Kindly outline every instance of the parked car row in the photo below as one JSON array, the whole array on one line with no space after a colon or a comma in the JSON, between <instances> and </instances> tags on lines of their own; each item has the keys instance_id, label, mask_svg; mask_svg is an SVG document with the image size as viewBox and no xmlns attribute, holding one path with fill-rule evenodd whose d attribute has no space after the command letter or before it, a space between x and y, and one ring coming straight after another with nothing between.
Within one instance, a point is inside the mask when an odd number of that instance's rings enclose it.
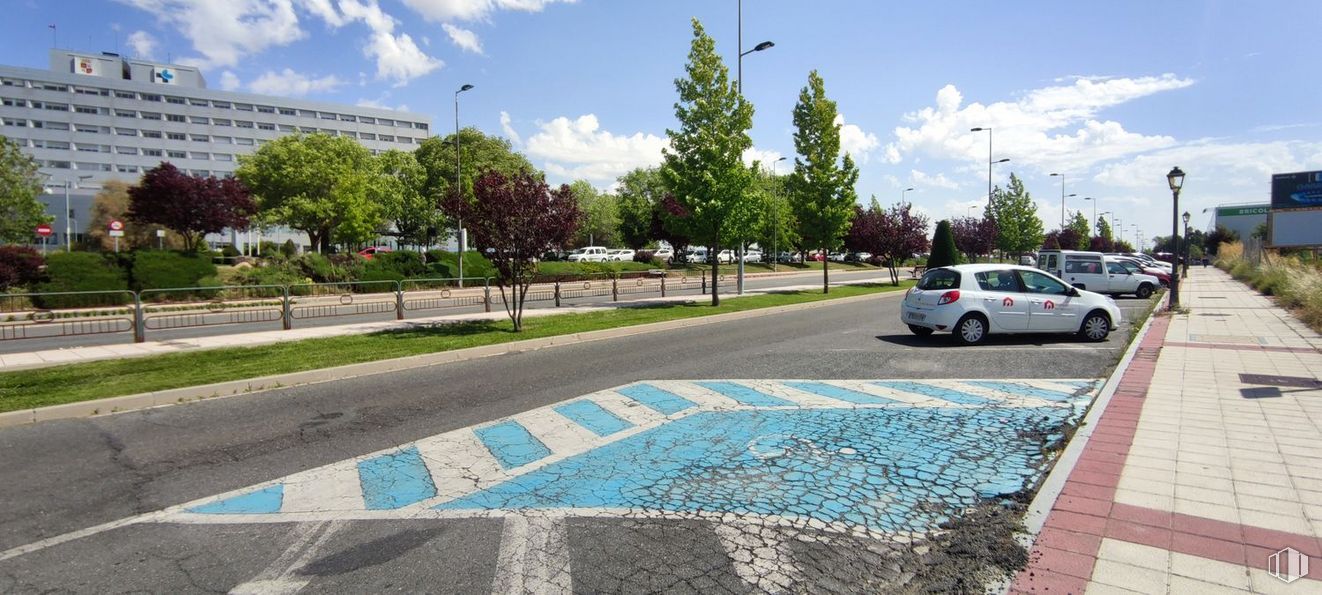
<instances>
[{"instance_id":1,"label":"parked car row","mask_svg":"<svg viewBox=\"0 0 1322 595\"><path fill-rule=\"evenodd\" d=\"M1038 255L1037 268L1065 280L1073 287L1098 293L1113 294L1132 294L1146 300L1162 283L1156 276L1144 274L1140 268L1126 260L1096 252L1064 250L1043 250Z\"/></svg>"}]
</instances>

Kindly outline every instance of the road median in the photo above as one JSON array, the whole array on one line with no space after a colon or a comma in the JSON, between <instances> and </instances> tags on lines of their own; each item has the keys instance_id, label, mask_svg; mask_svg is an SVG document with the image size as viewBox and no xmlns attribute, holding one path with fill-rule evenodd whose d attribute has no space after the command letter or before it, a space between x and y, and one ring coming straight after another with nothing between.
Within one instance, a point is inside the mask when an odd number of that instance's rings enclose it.
<instances>
[{"instance_id":1,"label":"road median","mask_svg":"<svg viewBox=\"0 0 1322 595\"><path fill-rule=\"evenodd\" d=\"M376 374L537 349L777 314L821 305L846 303L889 295L900 295L911 283L896 285L860 285L835 287L830 294L803 291L728 298L718 307L689 303L545 317L526 321L524 333L513 333L508 322L480 321L372 334L286 342L277 344L84 363L0 374L0 427L54 419L92 416Z\"/></svg>"}]
</instances>

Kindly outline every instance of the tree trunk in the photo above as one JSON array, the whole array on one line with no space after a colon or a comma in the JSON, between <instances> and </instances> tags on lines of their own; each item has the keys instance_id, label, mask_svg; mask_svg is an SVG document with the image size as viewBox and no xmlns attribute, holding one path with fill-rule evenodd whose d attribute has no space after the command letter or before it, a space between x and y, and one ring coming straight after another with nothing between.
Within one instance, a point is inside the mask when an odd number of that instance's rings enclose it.
<instances>
[{"instance_id":1,"label":"tree trunk","mask_svg":"<svg viewBox=\"0 0 1322 595\"><path fill-rule=\"evenodd\" d=\"M712 257L712 266L711 264L712 276L711 283L712 307L720 306L719 290L718 290L719 256L720 249L718 240L715 245L709 248L709 256Z\"/></svg>"},{"instance_id":2,"label":"tree trunk","mask_svg":"<svg viewBox=\"0 0 1322 595\"><path fill-rule=\"evenodd\" d=\"M829 267L829 252L824 248L822 248L823 261L823 293L829 293L829 275L828 271Z\"/></svg>"}]
</instances>

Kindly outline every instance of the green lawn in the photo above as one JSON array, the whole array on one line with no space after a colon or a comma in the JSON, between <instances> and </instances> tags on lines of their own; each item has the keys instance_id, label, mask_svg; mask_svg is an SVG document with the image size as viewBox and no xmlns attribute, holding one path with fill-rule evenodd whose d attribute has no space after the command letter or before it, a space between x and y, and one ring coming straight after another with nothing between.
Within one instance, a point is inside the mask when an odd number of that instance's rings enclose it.
<instances>
[{"instance_id":1,"label":"green lawn","mask_svg":"<svg viewBox=\"0 0 1322 595\"><path fill-rule=\"evenodd\" d=\"M592 313L526 318L523 332L515 334L509 321L445 324L430 328L298 341L243 348L231 348L117 360L83 363L0 374L0 411L9 411L286 373L545 337L838 298L902 290L913 284L906 282L897 287L886 285L835 286L828 295L815 292L791 292L727 299L717 308L704 304L683 304L621 309Z\"/></svg>"}]
</instances>

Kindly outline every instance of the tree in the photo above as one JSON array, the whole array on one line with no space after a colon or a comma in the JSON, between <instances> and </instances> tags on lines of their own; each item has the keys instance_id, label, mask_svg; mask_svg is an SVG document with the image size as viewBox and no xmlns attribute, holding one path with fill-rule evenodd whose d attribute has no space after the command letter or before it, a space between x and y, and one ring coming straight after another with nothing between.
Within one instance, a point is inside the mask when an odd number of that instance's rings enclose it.
<instances>
[{"instance_id":1,"label":"tree","mask_svg":"<svg viewBox=\"0 0 1322 595\"><path fill-rule=\"evenodd\" d=\"M1100 235L1092 237L1089 241L1089 246L1087 250L1097 252L1113 252L1113 242L1108 238Z\"/></svg>"},{"instance_id":2,"label":"tree","mask_svg":"<svg viewBox=\"0 0 1322 595\"><path fill-rule=\"evenodd\" d=\"M1123 240L1115 240L1112 245L1114 252L1131 253L1135 252L1134 246L1127 241Z\"/></svg>"},{"instance_id":3,"label":"tree","mask_svg":"<svg viewBox=\"0 0 1322 595\"><path fill-rule=\"evenodd\" d=\"M879 240L881 212L872 209L864 210L861 206L856 204L849 228L844 237L843 242L845 249L852 252L871 251L871 247L875 246Z\"/></svg>"},{"instance_id":4,"label":"tree","mask_svg":"<svg viewBox=\"0 0 1322 595\"><path fill-rule=\"evenodd\" d=\"M657 238L652 233L652 216L656 206L666 195L665 183L659 169L639 167L618 178L619 186L616 203L618 214L618 234L623 243L630 248L636 250L642 249L652 240Z\"/></svg>"},{"instance_id":5,"label":"tree","mask_svg":"<svg viewBox=\"0 0 1322 595\"><path fill-rule=\"evenodd\" d=\"M667 194L657 203L653 206L650 225L650 235L669 244L673 250L672 263L683 263L687 261L686 249L690 244L691 240L684 230L688 228L688 224L685 220L689 216L687 210L671 194Z\"/></svg>"},{"instance_id":6,"label":"tree","mask_svg":"<svg viewBox=\"0 0 1322 595\"><path fill-rule=\"evenodd\" d=\"M1252 238L1266 241L1268 238L1268 234L1269 230L1268 225L1265 221L1256 225L1251 235Z\"/></svg>"},{"instance_id":7,"label":"tree","mask_svg":"<svg viewBox=\"0 0 1322 595\"><path fill-rule=\"evenodd\" d=\"M755 175L752 191L759 203L759 209L762 215L750 239L761 247L764 253L770 253L774 259L778 251L799 245L801 241L798 231L799 227L786 192L786 176L775 176L761 169L755 161L754 166Z\"/></svg>"},{"instance_id":8,"label":"tree","mask_svg":"<svg viewBox=\"0 0 1322 595\"><path fill-rule=\"evenodd\" d=\"M297 134L281 137L264 145L251 155L241 156L236 176L252 190L265 219L304 232L318 251L328 251L332 242L359 243L372 239L385 219L386 207L380 200L381 178L377 164L368 150L352 139L318 133L306 135Z\"/></svg>"},{"instance_id":9,"label":"tree","mask_svg":"<svg viewBox=\"0 0 1322 595\"><path fill-rule=\"evenodd\" d=\"M376 165L381 177L381 185L378 190L385 207L385 217L394 223L395 233L400 243L424 247L432 246L448 222L436 200L425 194L426 171L417 161L414 154L397 150L389 150L376 157Z\"/></svg>"},{"instance_id":10,"label":"tree","mask_svg":"<svg viewBox=\"0 0 1322 595\"><path fill-rule=\"evenodd\" d=\"M1081 248L1080 244L1085 240L1086 236L1082 235L1074 227L1070 226L1060 230L1054 231L1056 244L1058 248L1068 250L1077 250Z\"/></svg>"},{"instance_id":11,"label":"tree","mask_svg":"<svg viewBox=\"0 0 1322 595\"><path fill-rule=\"evenodd\" d=\"M506 311L510 317L515 332L522 332L522 318L527 292L537 274L537 259L548 250L561 248L568 243L578 226L579 211L576 199L569 186L563 185L552 191L540 176L525 172L509 177L498 171L492 170L477 179L474 188L475 200L470 201L458 193L449 194L444 202L444 209L462 217L477 249L489 254L497 272L497 282Z\"/></svg>"},{"instance_id":12,"label":"tree","mask_svg":"<svg viewBox=\"0 0 1322 595\"><path fill-rule=\"evenodd\" d=\"M37 198L44 191L37 163L28 155L24 154L16 142L0 135L0 243L30 243L35 236L35 229L38 225L51 222L52 218L45 214L45 206Z\"/></svg>"},{"instance_id":13,"label":"tree","mask_svg":"<svg viewBox=\"0 0 1322 595\"><path fill-rule=\"evenodd\" d=\"M951 221L951 229L956 247L970 262L976 262L978 255L991 253L995 247L996 233L995 222L987 216L982 218L966 217L960 217Z\"/></svg>"},{"instance_id":14,"label":"tree","mask_svg":"<svg viewBox=\"0 0 1322 595\"><path fill-rule=\"evenodd\" d=\"M960 264L959 252L956 247L949 220L940 220L936 227L932 242L932 249L926 264L928 269Z\"/></svg>"},{"instance_id":15,"label":"tree","mask_svg":"<svg viewBox=\"0 0 1322 595\"><path fill-rule=\"evenodd\" d=\"M1074 232L1075 242L1068 247L1069 249L1082 250L1086 250L1088 245L1089 236L1091 229L1087 218L1080 212L1076 211L1067 224L1068 229Z\"/></svg>"},{"instance_id":16,"label":"tree","mask_svg":"<svg viewBox=\"0 0 1322 595\"><path fill-rule=\"evenodd\" d=\"M502 137L486 135L476 128L469 127L443 137L433 137L425 139L414 152L415 158L425 171L425 178L422 189L423 196L439 204L441 200L454 190L457 166L459 169L461 194L467 199L472 201L474 180L487 171L497 171L511 177L518 173L532 173L536 170L523 155L513 151L510 141ZM459 145L460 162L456 165L456 137ZM458 221L449 221L450 225Z\"/></svg>"},{"instance_id":17,"label":"tree","mask_svg":"<svg viewBox=\"0 0 1322 595\"><path fill-rule=\"evenodd\" d=\"M576 246L596 245L609 247L618 245L619 216L616 199L613 195L598 192L588 181L578 180L569 186L577 202L580 214L579 227L572 243Z\"/></svg>"},{"instance_id":18,"label":"tree","mask_svg":"<svg viewBox=\"0 0 1322 595\"><path fill-rule=\"evenodd\" d=\"M1023 253L1032 251L1043 244L1043 225L1036 213L1036 205L1018 177L1011 173L1009 188L1004 190L998 186L993 190L990 208L990 214L996 223L997 234L996 247L1017 257Z\"/></svg>"},{"instance_id":19,"label":"tree","mask_svg":"<svg viewBox=\"0 0 1322 595\"><path fill-rule=\"evenodd\" d=\"M167 161L145 172L138 184L128 189L129 201L128 218L135 223L143 225L157 224L172 230L181 236L185 251L194 251L207 234L220 232L226 229L243 229L248 226L250 217L256 212L256 206L246 186L237 179L186 175Z\"/></svg>"},{"instance_id":20,"label":"tree","mask_svg":"<svg viewBox=\"0 0 1322 595\"><path fill-rule=\"evenodd\" d=\"M1096 223L1097 227L1097 235L1105 239L1108 244L1114 241L1113 231L1110 222L1103 216L1099 216Z\"/></svg>"},{"instance_id":21,"label":"tree","mask_svg":"<svg viewBox=\"0 0 1322 595\"><path fill-rule=\"evenodd\" d=\"M928 249L929 243L926 234L928 220L924 215L913 213L911 203L893 205L879 220L878 244L869 251L887 264L894 286L899 284L898 267L906 260Z\"/></svg>"},{"instance_id":22,"label":"tree","mask_svg":"<svg viewBox=\"0 0 1322 595\"><path fill-rule=\"evenodd\" d=\"M841 160L840 149L840 120L835 101L826 98L823 80L814 69L809 75L808 85L802 89L793 113L795 150L801 157L795 157L795 168L789 179L791 202L805 244L827 252L840 246L841 238L848 228L857 198L854 188L859 173L847 152ZM823 260L823 292L829 291L828 261Z\"/></svg>"},{"instance_id":23,"label":"tree","mask_svg":"<svg viewBox=\"0 0 1322 595\"><path fill-rule=\"evenodd\" d=\"M112 250L115 244L114 238L109 235L109 223L113 220L128 221L130 203L129 192L130 184L119 180L109 180L103 183L100 190L93 198L88 227L88 236L104 250ZM124 236L121 243L124 248L139 248L154 247L158 245L156 231L168 229L163 225L135 224L126 227ZM159 244L166 248L175 249L183 248L183 239L176 233L168 233Z\"/></svg>"},{"instance_id":24,"label":"tree","mask_svg":"<svg viewBox=\"0 0 1322 595\"><path fill-rule=\"evenodd\" d=\"M671 146L663 150L664 163L662 171L667 186L688 216L669 221L684 227L683 233L717 254L728 239L741 240L749 236L757 217L757 204L750 196L751 172L742 160L742 154L753 145L747 131L752 127L753 109L729 80L728 70L715 50L715 44L697 19L692 19L693 38L684 77L674 80L679 99L674 105L679 130L666 129ZM719 267L712 266L712 306L719 305Z\"/></svg>"},{"instance_id":25,"label":"tree","mask_svg":"<svg viewBox=\"0 0 1322 595\"><path fill-rule=\"evenodd\" d=\"M1226 243L1231 243L1239 241L1238 233L1222 225L1217 225L1213 232L1205 235L1203 245L1206 254L1214 256L1218 254L1219 246Z\"/></svg>"}]
</instances>

